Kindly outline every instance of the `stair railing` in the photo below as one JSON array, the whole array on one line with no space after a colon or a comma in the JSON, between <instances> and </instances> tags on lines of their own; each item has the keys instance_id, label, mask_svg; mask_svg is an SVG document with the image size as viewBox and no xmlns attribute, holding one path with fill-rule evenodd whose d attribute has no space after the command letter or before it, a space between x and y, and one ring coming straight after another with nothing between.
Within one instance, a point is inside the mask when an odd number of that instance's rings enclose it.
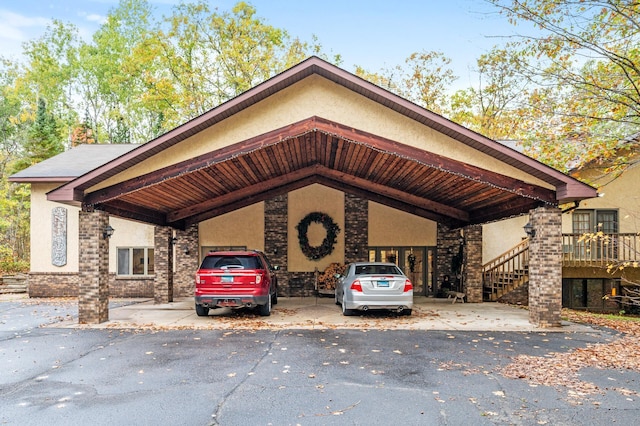
<instances>
[{"instance_id":1,"label":"stair railing","mask_svg":"<svg viewBox=\"0 0 640 426\"><path fill-rule=\"evenodd\" d=\"M502 254L483 265L483 287L485 292L489 293L489 300L495 300L507 291L507 289L512 289L528 281L529 251L529 239L527 238L519 243Z\"/></svg>"}]
</instances>

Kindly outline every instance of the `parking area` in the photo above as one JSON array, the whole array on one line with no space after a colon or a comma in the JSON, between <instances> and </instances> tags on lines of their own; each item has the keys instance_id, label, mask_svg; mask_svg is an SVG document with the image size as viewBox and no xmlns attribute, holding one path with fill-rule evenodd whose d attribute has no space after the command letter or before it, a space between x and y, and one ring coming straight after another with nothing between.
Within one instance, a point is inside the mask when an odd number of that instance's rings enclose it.
<instances>
[{"instance_id":1,"label":"parking area","mask_svg":"<svg viewBox=\"0 0 640 426\"><path fill-rule=\"evenodd\" d=\"M212 310L208 317L198 317L195 312L193 298L182 298L166 304L154 304L152 300L113 300L108 322L95 325L79 325L76 318L67 318L51 326L58 327L117 328L202 329L368 329L488 331L588 331L590 327L567 322L562 322L562 328L537 328L529 322L529 311L523 308L496 303L452 303L452 300L418 297L414 298L414 307L412 316L404 316L387 312L367 312L351 317L344 317L332 297L280 297L270 316L264 318L251 310L233 310L226 308Z\"/></svg>"}]
</instances>

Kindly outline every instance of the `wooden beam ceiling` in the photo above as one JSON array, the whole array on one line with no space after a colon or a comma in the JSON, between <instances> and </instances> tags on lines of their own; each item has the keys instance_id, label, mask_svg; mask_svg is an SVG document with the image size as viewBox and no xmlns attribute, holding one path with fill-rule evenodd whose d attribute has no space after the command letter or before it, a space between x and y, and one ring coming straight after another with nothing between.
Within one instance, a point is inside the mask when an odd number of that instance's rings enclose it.
<instances>
[{"instance_id":1,"label":"wooden beam ceiling","mask_svg":"<svg viewBox=\"0 0 640 426\"><path fill-rule=\"evenodd\" d=\"M319 183L424 217L454 226L495 220L506 215L519 214L539 205L556 203L555 191L531 184L487 170L318 118L314 117L244 141L84 195L84 203L121 216L157 224L182 227L315 183Z\"/></svg>"}]
</instances>

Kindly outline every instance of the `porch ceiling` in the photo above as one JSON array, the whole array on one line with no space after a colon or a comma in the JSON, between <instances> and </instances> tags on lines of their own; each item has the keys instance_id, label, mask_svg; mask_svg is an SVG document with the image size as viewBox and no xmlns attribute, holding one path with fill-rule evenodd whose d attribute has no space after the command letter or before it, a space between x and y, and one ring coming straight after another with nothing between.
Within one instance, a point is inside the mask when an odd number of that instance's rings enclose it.
<instances>
[{"instance_id":1,"label":"porch ceiling","mask_svg":"<svg viewBox=\"0 0 640 426\"><path fill-rule=\"evenodd\" d=\"M181 228L314 183L318 183L454 227L494 220L522 213L543 204L557 204L555 191L547 189L415 148L318 118L309 119L165 168L85 195L82 203L122 217Z\"/></svg>"}]
</instances>

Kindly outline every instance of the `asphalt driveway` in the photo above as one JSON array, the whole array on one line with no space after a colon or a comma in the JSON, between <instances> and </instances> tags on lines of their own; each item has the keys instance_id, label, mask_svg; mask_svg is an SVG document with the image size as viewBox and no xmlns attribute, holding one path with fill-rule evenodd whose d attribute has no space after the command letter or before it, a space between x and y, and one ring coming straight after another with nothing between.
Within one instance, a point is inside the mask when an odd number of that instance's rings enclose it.
<instances>
[{"instance_id":1,"label":"asphalt driveway","mask_svg":"<svg viewBox=\"0 0 640 426\"><path fill-rule=\"evenodd\" d=\"M77 311L75 301L41 302L14 300L0 302L0 423L21 425L38 424L149 424L222 425L433 424L452 425L531 424L576 425L635 424L639 414L640 375L634 371L581 369L575 380L595 384L596 391L581 394L570 388L536 385L524 379L509 379L500 372L522 354L547 358L593 344L619 339L615 332L590 327L556 332L347 328L273 328L235 329L232 324L223 329L196 329L187 327L93 328L55 326L72 320ZM386 316L378 319L355 317L362 321L404 321L403 317ZM246 315L229 316L223 321L250 321Z\"/></svg>"}]
</instances>

